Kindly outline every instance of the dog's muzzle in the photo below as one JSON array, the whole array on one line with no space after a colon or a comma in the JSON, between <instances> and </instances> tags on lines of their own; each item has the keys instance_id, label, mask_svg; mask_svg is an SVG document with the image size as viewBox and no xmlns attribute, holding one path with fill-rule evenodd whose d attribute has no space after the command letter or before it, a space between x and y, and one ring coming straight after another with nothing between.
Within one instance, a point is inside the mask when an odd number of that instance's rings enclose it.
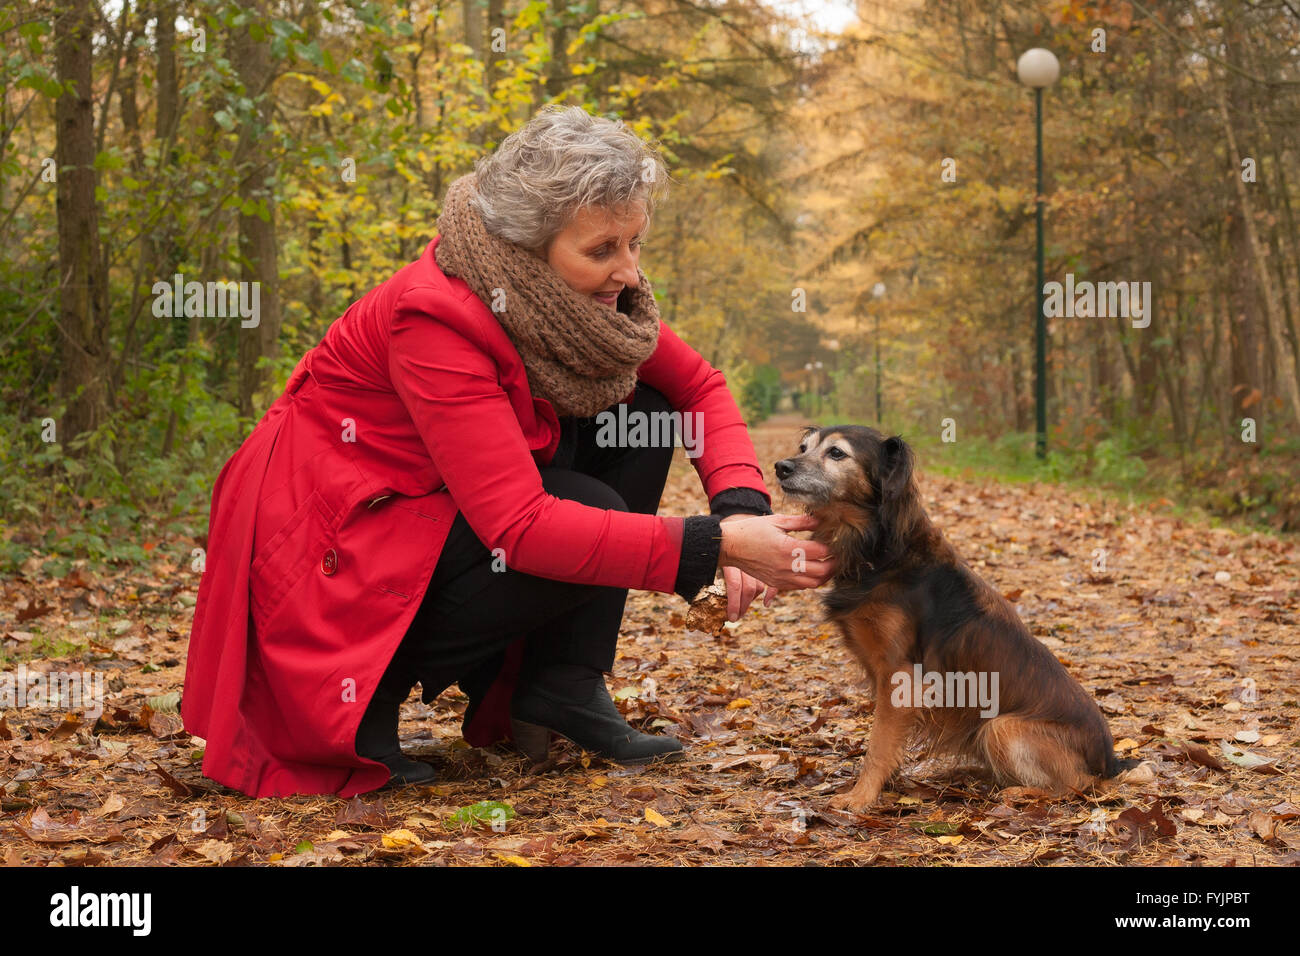
<instances>
[{"instance_id":1,"label":"dog's muzzle","mask_svg":"<svg viewBox=\"0 0 1300 956\"><path fill-rule=\"evenodd\" d=\"M808 500L819 500L826 497L829 491L825 476L799 464L795 459L785 459L775 463L774 470L783 493L796 498Z\"/></svg>"}]
</instances>

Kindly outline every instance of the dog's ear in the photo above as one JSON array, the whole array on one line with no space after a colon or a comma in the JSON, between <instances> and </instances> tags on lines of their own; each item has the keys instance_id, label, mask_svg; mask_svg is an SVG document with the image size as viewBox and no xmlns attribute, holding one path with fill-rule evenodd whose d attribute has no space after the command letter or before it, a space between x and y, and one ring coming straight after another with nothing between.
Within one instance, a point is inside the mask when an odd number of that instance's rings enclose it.
<instances>
[{"instance_id":1,"label":"dog's ear","mask_svg":"<svg viewBox=\"0 0 1300 956\"><path fill-rule=\"evenodd\" d=\"M906 492L913 476L914 456L910 447L902 440L901 436L892 436L882 443L880 454L880 481L882 502L892 499L900 499Z\"/></svg>"},{"instance_id":2,"label":"dog's ear","mask_svg":"<svg viewBox=\"0 0 1300 956\"><path fill-rule=\"evenodd\" d=\"M880 494L877 510L876 544L881 557L886 560L896 560L906 548L912 532L920 519L921 512L913 480L914 456L910 447L898 436L887 438L881 445L879 456L879 478Z\"/></svg>"}]
</instances>

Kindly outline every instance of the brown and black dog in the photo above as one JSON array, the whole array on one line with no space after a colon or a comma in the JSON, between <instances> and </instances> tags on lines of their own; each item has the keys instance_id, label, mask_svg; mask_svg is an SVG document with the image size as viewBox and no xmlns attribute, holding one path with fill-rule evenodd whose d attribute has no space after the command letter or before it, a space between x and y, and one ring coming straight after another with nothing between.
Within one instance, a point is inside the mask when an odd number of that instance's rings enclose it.
<instances>
[{"instance_id":1,"label":"brown and black dog","mask_svg":"<svg viewBox=\"0 0 1300 956\"><path fill-rule=\"evenodd\" d=\"M998 783L1023 785L1062 794L1082 790L1137 763L1116 758L1111 732L1097 705L1044 645L1031 636L1009 602L964 563L924 512L913 473L914 455L903 440L860 425L806 429L797 455L774 464L784 496L822 520L813 537L831 548L838 563L832 589L823 599L825 609L864 668L875 691L875 720L859 778L852 791L833 797L832 806L859 812L876 801L884 784L901 763L910 734L918 730L931 751L969 757L989 769Z\"/></svg>"}]
</instances>

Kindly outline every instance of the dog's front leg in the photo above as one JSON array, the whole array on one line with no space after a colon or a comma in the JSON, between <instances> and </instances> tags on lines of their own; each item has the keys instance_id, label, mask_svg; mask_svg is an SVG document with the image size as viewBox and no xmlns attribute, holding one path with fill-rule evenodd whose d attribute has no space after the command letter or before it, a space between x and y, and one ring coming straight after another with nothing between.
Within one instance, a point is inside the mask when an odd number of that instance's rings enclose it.
<instances>
[{"instance_id":1,"label":"dog's front leg","mask_svg":"<svg viewBox=\"0 0 1300 956\"><path fill-rule=\"evenodd\" d=\"M915 708L894 705L886 688L876 687L875 718L858 780L850 792L833 797L829 802L832 807L859 813L875 803L885 783L901 763L905 746L916 717Z\"/></svg>"}]
</instances>

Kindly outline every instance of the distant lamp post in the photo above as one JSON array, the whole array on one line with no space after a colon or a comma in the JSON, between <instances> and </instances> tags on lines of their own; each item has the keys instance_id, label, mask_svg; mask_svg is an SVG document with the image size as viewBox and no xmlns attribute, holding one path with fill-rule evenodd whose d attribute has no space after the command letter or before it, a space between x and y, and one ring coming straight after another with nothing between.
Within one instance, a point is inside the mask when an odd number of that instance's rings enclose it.
<instances>
[{"instance_id":1,"label":"distant lamp post","mask_svg":"<svg viewBox=\"0 0 1300 956\"><path fill-rule=\"evenodd\" d=\"M1037 254L1035 391L1036 411L1036 454L1039 459L1046 458L1047 427L1046 414L1046 320L1044 312L1043 155L1042 114L1042 94L1044 88L1056 82L1060 74L1059 60L1051 51L1041 48L1032 48L1020 56L1017 65L1017 74L1022 83L1034 89L1036 106L1037 171L1036 186Z\"/></svg>"},{"instance_id":2,"label":"distant lamp post","mask_svg":"<svg viewBox=\"0 0 1300 956\"><path fill-rule=\"evenodd\" d=\"M881 376L882 372L880 342L880 308L878 304L873 310L875 318L875 385L876 413L877 428L881 426L882 419L882 395ZM885 294L886 288L883 282L877 282L872 288L872 297L879 302Z\"/></svg>"}]
</instances>

